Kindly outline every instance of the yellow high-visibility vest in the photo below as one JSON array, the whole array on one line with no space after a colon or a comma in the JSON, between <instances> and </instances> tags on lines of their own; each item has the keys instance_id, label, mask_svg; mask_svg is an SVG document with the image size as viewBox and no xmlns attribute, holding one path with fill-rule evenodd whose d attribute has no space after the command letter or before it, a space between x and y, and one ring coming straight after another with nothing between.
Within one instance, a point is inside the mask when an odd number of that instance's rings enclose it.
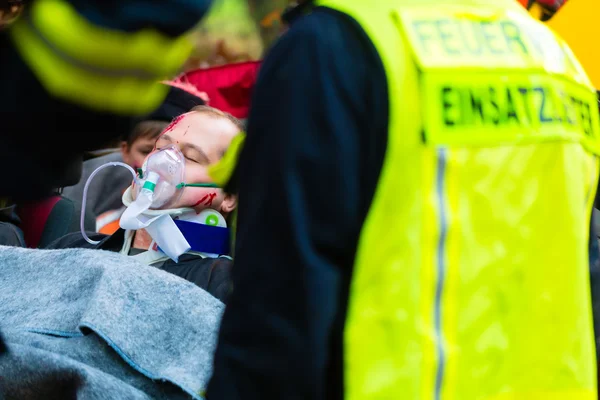
<instances>
[{"instance_id":1,"label":"yellow high-visibility vest","mask_svg":"<svg viewBox=\"0 0 600 400\"><path fill-rule=\"evenodd\" d=\"M588 261L589 221L597 183L600 128L596 96L589 79L564 42L513 0L319 0L317 4L348 14L363 27L381 57L386 72L390 108L388 146L376 193L361 233L351 288L345 334L345 386L347 399L440 400L595 400L597 391Z\"/></svg>"},{"instance_id":2,"label":"yellow high-visibility vest","mask_svg":"<svg viewBox=\"0 0 600 400\"><path fill-rule=\"evenodd\" d=\"M187 36L172 38L151 29L130 33L95 26L78 14L71 4L63 0L36 0L10 29L12 39L19 53L47 91L58 98L92 109L123 115L142 115L153 111L166 97L168 86L160 84L160 80L172 77L184 63L192 49L192 44Z\"/></svg>"}]
</instances>

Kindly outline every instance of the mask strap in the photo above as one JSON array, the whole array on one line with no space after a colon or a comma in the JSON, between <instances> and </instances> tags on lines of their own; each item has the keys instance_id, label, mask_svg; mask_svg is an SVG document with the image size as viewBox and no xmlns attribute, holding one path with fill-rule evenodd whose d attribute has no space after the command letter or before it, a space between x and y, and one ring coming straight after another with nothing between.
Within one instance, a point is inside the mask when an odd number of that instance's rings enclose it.
<instances>
[{"instance_id":1,"label":"mask strap","mask_svg":"<svg viewBox=\"0 0 600 400\"><path fill-rule=\"evenodd\" d=\"M218 188L220 187L216 184L212 183L195 183L191 184L183 183L183 182L178 185L177 184L177 189L181 189L187 187L206 188Z\"/></svg>"}]
</instances>

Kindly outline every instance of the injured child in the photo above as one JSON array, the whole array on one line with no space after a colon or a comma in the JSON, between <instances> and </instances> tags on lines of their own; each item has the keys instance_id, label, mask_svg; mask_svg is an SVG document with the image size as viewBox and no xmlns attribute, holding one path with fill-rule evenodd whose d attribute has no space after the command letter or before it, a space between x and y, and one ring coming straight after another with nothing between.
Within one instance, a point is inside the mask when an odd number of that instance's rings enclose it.
<instances>
[{"instance_id":1,"label":"injured child","mask_svg":"<svg viewBox=\"0 0 600 400\"><path fill-rule=\"evenodd\" d=\"M230 290L230 276L232 264L229 247L230 241L228 218L237 205L237 198L225 192L212 182L208 172L209 166L216 164L221 160L232 141L242 130L241 122L229 114L207 106L198 106L191 111L176 118L164 131L158 139L155 146L136 175L132 184L123 195L123 202L126 207L120 219L121 228L113 235L78 233L70 234L52 243L48 249L81 248L91 248L117 252L131 257L141 262L174 274L194 283L224 302Z\"/></svg>"}]
</instances>

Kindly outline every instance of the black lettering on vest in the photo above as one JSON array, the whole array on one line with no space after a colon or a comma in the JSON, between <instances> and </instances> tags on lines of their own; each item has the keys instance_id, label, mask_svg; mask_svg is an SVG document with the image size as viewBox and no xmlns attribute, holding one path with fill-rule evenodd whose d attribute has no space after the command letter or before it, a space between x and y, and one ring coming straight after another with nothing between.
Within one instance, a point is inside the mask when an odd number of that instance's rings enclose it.
<instances>
[{"instance_id":1,"label":"black lettering on vest","mask_svg":"<svg viewBox=\"0 0 600 400\"><path fill-rule=\"evenodd\" d=\"M447 127L451 127L455 125L456 121L452 119L450 115L449 115L451 110L454 106L450 98L449 98L453 91L452 87L442 87L442 95L443 117L444 123Z\"/></svg>"},{"instance_id":2,"label":"black lettering on vest","mask_svg":"<svg viewBox=\"0 0 600 400\"><path fill-rule=\"evenodd\" d=\"M577 121L580 126L584 131L585 133L585 127L582 109L583 107L582 101L577 98L571 95L570 99L577 117Z\"/></svg>"},{"instance_id":3,"label":"black lettering on vest","mask_svg":"<svg viewBox=\"0 0 600 400\"><path fill-rule=\"evenodd\" d=\"M548 117L547 112L547 105L548 103L547 98L547 94L545 89L541 87L535 87L531 89L539 95L540 99L540 103L538 109L539 122L544 123L549 123L553 122L553 117Z\"/></svg>"},{"instance_id":4,"label":"black lettering on vest","mask_svg":"<svg viewBox=\"0 0 600 400\"><path fill-rule=\"evenodd\" d=\"M561 91L559 93L559 98L563 108L564 112L564 120L570 125L576 125L576 120L572 119L573 111L573 107L571 101L569 97L565 92Z\"/></svg>"},{"instance_id":5,"label":"black lettering on vest","mask_svg":"<svg viewBox=\"0 0 600 400\"><path fill-rule=\"evenodd\" d=\"M587 102L583 102L582 100L582 115L583 125L584 131L587 136L593 136L593 130L590 104Z\"/></svg>"},{"instance_id":6,"label":"black lettering on vest","mask_svg":"<svg viewBox=\"0 0 600 400\"><path fill-rule=\"evenodd\" d=\"M525 44L524 44L522 35L519 28L516 24L511 21L502 21L501 24L503 35L507 45L509 51L515 52L515 48L518 48L524 54L529 54L528 50Z\"/></svg>"},{"instance_id":7,"label":"black lettering on vest","mask_svg":"<svg viewBox=\"0 0 600 400\"><path fill-rule=\"evenodd\" d=\"M553 120L556 122L561 123L566 120L567 116L564 113L563 105L561 101L561 98L558 92L554 89L548 87L548 94L550 97L554 114Z\"/></svg>"},{"instance_id":8,"label":"black lettering on vest","mask_svg":"<svg viewBox=\"0 0 600 400\"><path fill-rule=\"evenodd\" d=\"M591 114L591 108L590 104L578 98L571 96L571 101L574 106L576 110L575 111L577 115L579 123L585 135L590 136L593 134L593 126Z\"/></svg>"},{"instance_id":9,"label":"black lettering on vest","mask_svg":"<svg viewBox=\"0 0 600 400\"><path fill-rule=\"evenodd\" d=\"M571 104L577 117L577 121L579 125L581 123L580 106L580 101L576 98L573 96L570 97Z\"/></svg>"},{"instance_id":10,"label":"black lettering on vest","mask_svg":"<svg viewBox=\"0 0 600 400\"><path fill-rule=\"evenodd\" d=\"M499 125L500 121L500 109L497 100L497 93L495 88L493 87L489 87L489 103L490 107L487 107L492 110L492 114L490 117L490 121L495 125Z\"/></svg>"},{"instance_id":11,"label":"black lettering on vest","mask_svg":"<svg viewBox=\"0 0 600 400\"><path fill-rule=\"evenodd\" d=\"M452 47L452 39L456 37L448 29L449 25L451 27L452 24L450 20L436 20L436 26L438 33L441 40L442 46L448 55L457 55L461 52L457 49Z\"/></svg>"},{"instance_id":12,"label":"black lettering on vest","mask_svg":"<svg viewBox=\"0 0 600 400\"><path fill-rule=\"evenodd\" d=\"M514 119L517 123L520 123L515 107L515 106L511 90L508 86L506 89L506 121L509 122Z\"/></svg>"},{"instance_id":13,"label":"black lettering on vest","mask_svg":"<svg viewBox=\"0 0 600 400\"><path fill-rule=\"evenodd\" d=\"M489 30L497 27L497 24L493 24L487 21L484 21L480 23L481 32L484 39L490 52L493 54L499 55L504 54L504 51L496 46L499 38L498 36Z\"/></svg>"},{"instance_id":14,"label":"black lettering on vest","mask_svg":"<svg viewBox=\"0 0 600 400\"><path fill-rule=\"evenodd\" d=\"M529 89L527 88L520 87L518 90L522 97L522 102L527 118L528 123L529 125L533 125L534 117L533 119L532 112L531 108L532 109L529 96Z\"/></svg>"},{"instance_id":15,"label":"black lettering on vest","mask_svg":"<svg viewBox=\"0 0 600 400\"><path fill-rule=\"evenodd\" d=\"M481 98L477 97L474 89L472 87L469 92L471 107L471 121L474 123L476 120L476 116L479 115L479 121L485 121L484 117L483 106Z\"/></svg>"}]
</instances>

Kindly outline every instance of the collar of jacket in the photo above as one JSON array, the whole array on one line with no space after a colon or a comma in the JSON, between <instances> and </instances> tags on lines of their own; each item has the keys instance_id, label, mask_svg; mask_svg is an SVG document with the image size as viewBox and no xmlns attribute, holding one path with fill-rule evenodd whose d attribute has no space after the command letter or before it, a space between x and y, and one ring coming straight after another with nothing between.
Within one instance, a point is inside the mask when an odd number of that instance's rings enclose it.
<instances>
[{"instance_id":1,"label":"collar of jacket","mask_svg":"<svg viewBox=\"0 0 600 400\"><path fill-rule=\"evenodd\" d=\"M304 15L308 14L314 7L314 0L307 0L299 3L295 2L286 8L282 14L281 17L282 22L288 25L292 24L299 18Z\"/></svg>"}]
</instances>

